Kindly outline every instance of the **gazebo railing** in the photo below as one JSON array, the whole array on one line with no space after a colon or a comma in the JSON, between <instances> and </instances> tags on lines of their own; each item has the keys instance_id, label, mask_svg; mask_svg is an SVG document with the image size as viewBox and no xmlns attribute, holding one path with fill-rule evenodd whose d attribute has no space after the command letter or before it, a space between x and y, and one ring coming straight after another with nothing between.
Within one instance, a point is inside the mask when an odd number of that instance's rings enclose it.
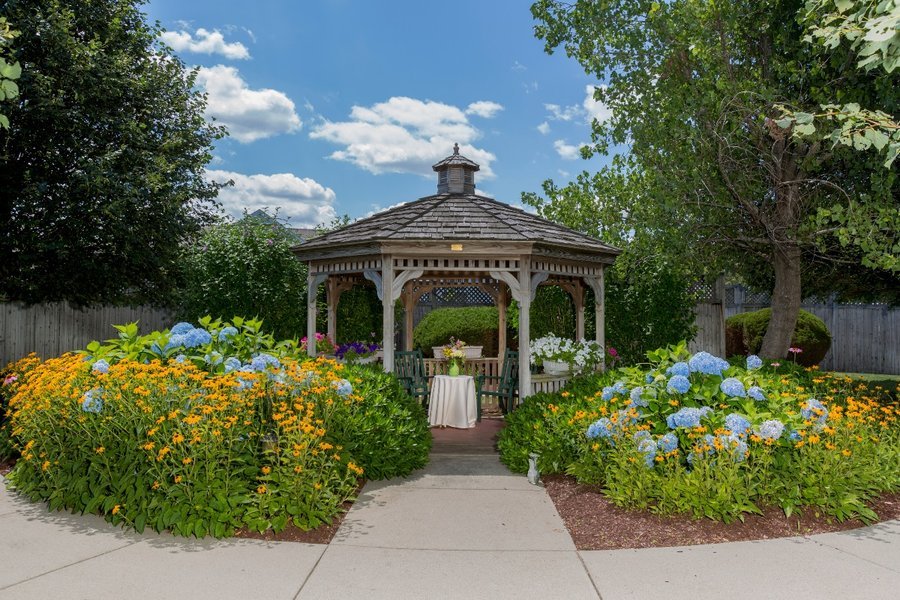
<instances>
[{"instance_id":1,"label":"gazebo railing","mask_svg":"<svg viewBox=\"0 0 900 600\"><path fill-rule=\"evenodd\" d=\"M479 375L495 376L499 376L499 360L495 357L485 357L487 358L467 359L464 364L461 373L475 377ZM430 378L436 375L446 375L449 367L449 361L441 359L432 359L424 359L427 376ZM495 381L486 383L485 389L493 391L497 390L497 385Z\"/></svg>"}]
</instances>

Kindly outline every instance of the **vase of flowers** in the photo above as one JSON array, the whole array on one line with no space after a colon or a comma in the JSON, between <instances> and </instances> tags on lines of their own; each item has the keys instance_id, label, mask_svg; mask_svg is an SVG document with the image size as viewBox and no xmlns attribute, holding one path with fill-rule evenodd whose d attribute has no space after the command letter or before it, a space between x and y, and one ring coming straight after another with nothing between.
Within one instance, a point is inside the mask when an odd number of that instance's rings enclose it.
<instances>
[{"instance_id":1,"label":"vase of flowers","mask_svg":"<svg viewBox=\"0 0 900 600\"><path fill-rule=\"evenodd\" d=\"M465 342L451 338L450 343L442 348L442 355L449 361L448 372L449 376L458 376L466 359Z\"/></svg>"},{"instance_id":2,"label":"vase of flowers","mask_svg":"<svg viewBox=\"0 0 900 600\"><path fill-rule=\"evenodd\" d=\"M339 345L334 355L340 360L349 364L369 364L374 362L378 359L381 348L380 344L356 341Z\"/></svg>"},{"instance_id":3,"label":"vase of flowers","mask_svg":"<svg viewBox=\"0 0 900 600\"><path fill-rule=\"evenodd\" d=\"M532 364L543 366L545 374L560 375L571 373L579 373L592 369L601 362L605 351L596 342L585 340L575 341L555 336L551 334L531 342L529 346Z\"/></svg>"}]
</instances>

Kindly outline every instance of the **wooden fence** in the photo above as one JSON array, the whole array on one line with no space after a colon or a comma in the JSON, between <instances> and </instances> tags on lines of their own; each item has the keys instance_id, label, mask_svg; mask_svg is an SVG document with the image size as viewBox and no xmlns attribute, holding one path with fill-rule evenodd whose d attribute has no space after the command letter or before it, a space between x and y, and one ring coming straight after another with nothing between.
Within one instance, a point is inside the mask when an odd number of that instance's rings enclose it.
<instances>
[{"instance_id":1,"label":"wooden fence","mask_svg":"<svg viewBox=\"0 0 900 600\"><path fill-rule=\"evenodd\" d=\"M81 310L73 308L65 303L42 304L28 307L15 303L1 303L0 308L0 369L8 363L34 352L44 358L56 356L68 351L83 349L91 340L103 340L116 337L117 332L112 325L138 321L142 333L167 328L173 324L171 312L165 310L143 306L135 307L100 307Z\"/></svg>"}]
</instances>

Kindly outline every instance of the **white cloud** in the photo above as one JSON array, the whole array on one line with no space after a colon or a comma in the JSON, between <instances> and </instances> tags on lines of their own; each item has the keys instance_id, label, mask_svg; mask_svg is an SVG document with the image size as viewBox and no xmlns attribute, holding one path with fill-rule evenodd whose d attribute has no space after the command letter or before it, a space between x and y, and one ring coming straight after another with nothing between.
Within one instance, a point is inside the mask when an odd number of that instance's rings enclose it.
<instances>
[{"instance_id":1,"label":"white cloud","mask_svg":"<svg viewBox=\"0 0 900 600\"><path fill-rule=\"evenodd\" d=\"M554 142L554 148L559 156L563 159L568 160L575 160L581 157L579 149L587 145L585 144L580 144L577 146L566 143L565 141L560 139Z\"/></svg>"},{"instance_id":2,"label":"white cloud","mask_svg":"<svg viewBox=\"0 0 900 600\"><path fill-rule=\"evenodd\" d=\"M549 119L554 120L569 121L583 114L583 107L576 105L562 107L556 104L545 104L545 108L550 114Z\"/></svg>"},{"instance_id":3,"label":"white cloud","mask_svg":"<svg viewBox=\"0 0 900 600\"><path fill-rule=\"evenodd\" d=\"M473 115L485 118L491 118L504 109L504 107L498 103L490 101L477 101L477 102L470 103L465 112L468 115Z\"/></svg>"},{"instance_id":4,"label":"white cloud","mask_svg":"<svg viewBox=\"0 0 900 600\"><path fill-rule=\"evenodd\" d=\"M514 72L515 71L519 72L527 70L527 66L523 65L519 61L515 60L511 68Z\"/></svg>"},{"instance_id":5,"label":"white cloud","mask_svg":"<svg viewBox=\"0 0 900 600\"><path fill-rule=\"evenodd\" d=\"M206 170L206 179L221 183L233 180L235 185L220 189L218 199L227 213L233 217L240 218L245 210L251 213L258 209L267 209L273 215L277 207L279 217L290 219L290 225L294 227L313 227L318 224L331 222L336 215L334 204L336 196L333 190L309 178L300 178L290 173L264 174L255 174L249 175L223 170Z\"/></svg>"},{"instance_id":6,"label":"white cloud","mask_svg":"<svg viewBox=\"0 0 900 600\"><path fill-rule=\"evenodd\" d=\"M239 42L226 43L222 33L217 30L210 31L200 27L193 35L186 30L176 31L164 31L159 38L167 45L177 52L188 52L204 54L218 54L230 59L250 59L250 54L246 46Z\"/></svg>"},{"instance_id":7,"label":"white cloud","mask_svg":"<svg viewBox=\"0 0 900 600\"><path fill-rule=\"evenodd\" d=\"M588 119L592 123L594 119L600 122L604 122L608 120L612 117L612 111L607 105L594 99L594 94L596 87L592 85L586 85L586 96L582 105ZM601 86L603 90L606 86Z\"/></svg>"},{"instance_id":8,"label":"white cloud","mask_svg":"<svg viewBox=\"0 0 900 600\"><path fill-rule=\"evenodd\" d=\"M589 125L596 119L601 122L607 121L612 115L611 109L605 104L594 99L594 92L597 86L589 85L585 85L585 96L581 105L577 105L561 106L557 104L545 104L545 108L549 113L548 117L550 120L571 121L577 119L584 119ZM604 90L606 86L602 86Z\"/></svg>"},{"instance_id":9,"label":"white cloud","mask_svg":"<svg viewBox=\"0 0 900 600\"><path fill-rule=\"evenodd\" d=\"M231 136L241 142L246 143L280 134L293 132L301 128L302 122L296 112L294 103L282 92L271 89L251 90L236 69L222 64L209 68L201 67L197 77L197 84L202 86L208 95L207 114L215 118L227 127Z\"/></svg>"},{"instance_id":10,"label":"white cloud","mask_svg":"<svg viewBox=\"0 0 900 600\"><path fill-rule=\"evenodd\" d=\"M546 121L545 121L538 125L536 129L541 133L541 134L546 135L550 132L551 129L548 122Z\"/></svg>"},{"instance_id":11,"label":"white cloud","mask_svg":"<svg viewBox=\"0 0 900 600\"><path fill-rule=\"evenodd\" d=\"M316 126L310 133L311 138L324 140L344 147L329 156L334 159L349 162L374 174L391 173L413 173L432 177L431 165L451 154L454 143L460 143L460 153L481 165L481 178L493 178L490 166L496 158L493 153L473 145L482 133L469 123L464 111L457 107L439 102L403 97L392 97L388 101L375 104L370 107L353 106L349 120L341 122L326 121Z\"/></svg>"}]
</instances>

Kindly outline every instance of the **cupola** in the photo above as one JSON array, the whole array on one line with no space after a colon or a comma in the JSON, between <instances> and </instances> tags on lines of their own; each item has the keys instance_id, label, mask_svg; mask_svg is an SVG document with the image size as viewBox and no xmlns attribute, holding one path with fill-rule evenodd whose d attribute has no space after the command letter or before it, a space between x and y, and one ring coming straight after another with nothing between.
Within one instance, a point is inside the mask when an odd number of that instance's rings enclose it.
<instances>
[{"instance_id":1,"label":"cupola","mask_svg":"<svg viewBox=\"0 0 900 600\"><path fill-rule=\"evenodd\" d=\"M438 185L437 190L438 194L475 194L475 188L474 173L481 168L478 164L459 154L459 144L454 144L453 154L433 165L433 170L438 173Z\"/></svg>"}]
</instances>

